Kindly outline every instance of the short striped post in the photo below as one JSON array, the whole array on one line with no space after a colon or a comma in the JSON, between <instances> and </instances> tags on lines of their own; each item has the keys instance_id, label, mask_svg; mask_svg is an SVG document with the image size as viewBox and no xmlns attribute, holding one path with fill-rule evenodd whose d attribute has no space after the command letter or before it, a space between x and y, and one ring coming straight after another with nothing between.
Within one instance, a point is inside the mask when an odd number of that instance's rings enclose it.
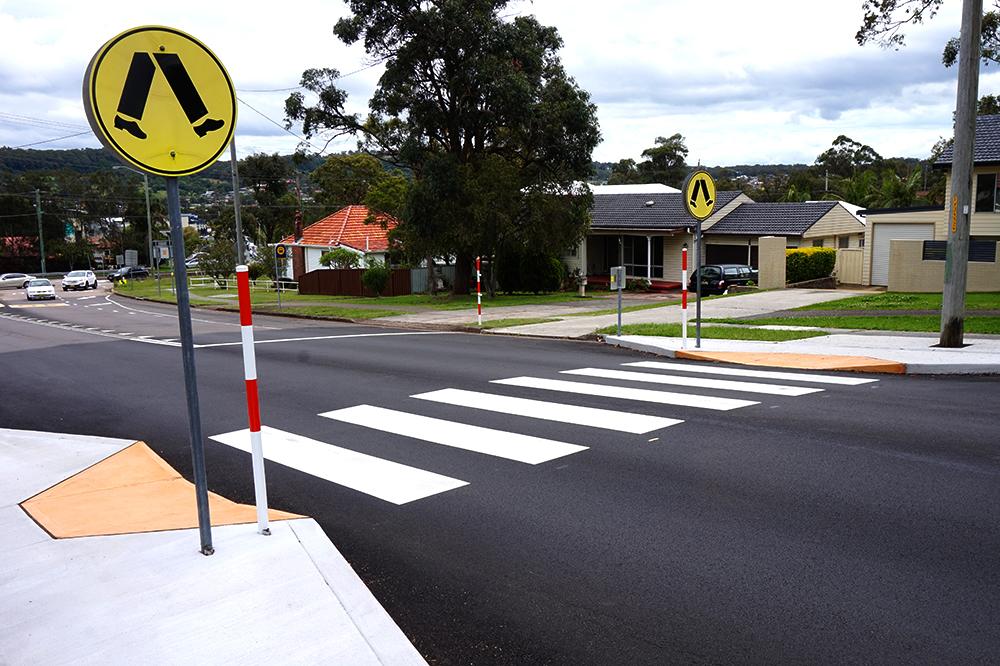
<instances>
[{"instance_id":1,"label":"short striped post","mask_svg":"<svg viewBox=\"0 0 1000 666\"><path fill-rule=\"evenodd\" d=\"M481 292L481 257L477 255L476 260L477 295L477 322L480 327L482 324L482 315Z\"/></svg>"},{"instance_id":2,"label":"short striped post","mask_svg":"<svg viewBox=\"0 0 1000 666\"><path fill-rule=\"evenodd\" d=\"M682 348L687 349L687 310L688 282L687 273L688 265L687 261L688 251L686 244L682 247L682 315Z\"/></svg>"},{"instance_id":3,"label":"short striped post","mask_svg":"<svg viewBox=\"0 0 1000 666\"><path fill-rule=\"evenodd\" d=\"M266 485L263 459L258 391L248 269L247 265L238 265L236 269L245 380L255 495L258 529L260 534L269 535Z\"/></svg>"}]
</instances>

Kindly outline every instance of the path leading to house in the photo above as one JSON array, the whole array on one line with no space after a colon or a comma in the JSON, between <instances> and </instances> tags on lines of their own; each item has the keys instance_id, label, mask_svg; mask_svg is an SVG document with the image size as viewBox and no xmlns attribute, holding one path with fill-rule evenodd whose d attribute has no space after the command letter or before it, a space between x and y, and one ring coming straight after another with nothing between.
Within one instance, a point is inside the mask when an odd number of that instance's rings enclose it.
<instances>
[{"instance_id":1,"label":"path leading to house","mask_svg":"<svg viewBox=\"0 0 1000 666\"><path fill-rule=\"evenodd\" d=\"M834 290L786 289L736 295L703 301L702 306L702 318L748 318L863 294L871 292L840 289ZM521 335L574 338L586 336L601 328L617 324L617 313L593 316L576 316L558 321L495 329L494 332ZM623 313L622 324L645 323L677 323L681 321L681 309L677 307L665 307ZM689 321L693 324L695 310L693 304L689 304Z\"/></svg>"},{"instance_id":2,"label":"path leading to house","mask_svg":"<svg viewBox=\"0 0 1000 666\"><path fill-rule=\"evenodd\" d=\"M866 309L830 309L828 310L787 310L753 315L743 318L749 321L764 318L770 319L844 317L874 317L899 316L940 315L940 309L882 309L878 310ZM967 316L1000 316L1000 309L984 309L982 310L966 310Z\"/></svg>"}]
</instances>

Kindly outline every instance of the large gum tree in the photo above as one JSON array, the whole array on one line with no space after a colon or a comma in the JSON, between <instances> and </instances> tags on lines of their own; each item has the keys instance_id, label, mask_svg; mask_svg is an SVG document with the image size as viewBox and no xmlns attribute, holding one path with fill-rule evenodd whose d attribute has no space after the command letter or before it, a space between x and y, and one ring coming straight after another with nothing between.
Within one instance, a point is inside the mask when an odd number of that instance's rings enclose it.
<instances>
[{"instance_id":1,"label":"large gum tree","mask_svg":"<svg viewBox=\"0 0 1000 666\"><path fill-rule=\"evenodd\" d=\"M367 117L345 112L347 93L339 87L337 69L309 69L302 74L302 89L286 99L286 121L300 123L307 138L358 135L367 151L412 172L413 182L408 191L399 235L410 257L453 256L456 260L455 293L465 293L474 256L494 257L498 252L562 252L583 239L589 222L590 192L578 184L591 174L591 153L600 140L595 105L564 69L558 55L562 43L555 28L540 25L533 16L504 17L505 0L349 0L350 16L337 22L333 33L346 44L362 42L372 62L385 62L385 70L371 98Z\"/></svg>"}]
</instances>

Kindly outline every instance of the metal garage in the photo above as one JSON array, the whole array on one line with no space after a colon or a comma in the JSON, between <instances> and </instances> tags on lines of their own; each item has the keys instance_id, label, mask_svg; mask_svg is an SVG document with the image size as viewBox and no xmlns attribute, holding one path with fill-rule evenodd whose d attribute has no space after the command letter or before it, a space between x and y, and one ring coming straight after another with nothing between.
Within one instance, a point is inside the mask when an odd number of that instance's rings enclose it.
<instances>
[{"instance_id":1,"label":"metal garage","mask_svg":"<svg viewBox=\"0 0 1000 666\"><path fill-rule=\"evenodd\" d=\"M872 228L873 235L872 252L871 277L871 285L888 286L890 241L903 239L922 240L934 240L934 224L881 224L875 223Z\"/></svg>"}]
</instances>

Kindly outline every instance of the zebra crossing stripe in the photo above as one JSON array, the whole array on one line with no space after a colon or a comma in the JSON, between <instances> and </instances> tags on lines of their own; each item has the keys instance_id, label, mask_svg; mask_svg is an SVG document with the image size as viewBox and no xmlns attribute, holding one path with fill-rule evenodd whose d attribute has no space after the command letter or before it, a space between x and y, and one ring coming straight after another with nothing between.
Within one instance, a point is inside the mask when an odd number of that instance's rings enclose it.
<instances>
[{"instance_id":1,"label":"zebra crossing stripe","mask_svg":"<svg viewBox=\"0 0 1000 666\"><path fill-rule=\"evenodd\" d=\"M861 385L879 381L877 379L814 374L784 372L721 367L700 363L673 363L650 361L624 363L623 365L632 367L694 373L783 380L852 386Z\"/></svg>"},{"instance_id":2,"label":"zebra crossing stripe","mask_svg":"<svg viewBox=\"0 0 1000 666\"><path fill-rule=\"evenodd\" d=\"M323 413L320 416L381 431L452 447L530 464L537 464L582 451L587 447L526 435L481 427L368 405L360 405Z\"/></svg>"},{"instance_id":3,"label":"zebra crossing stripe","mask_svg":"<svg viewBox=\"0 0 1000 666\"><path fill-rule=\"evenodd\" d=\"M755 401L644 389L523 376L508 379L492 380L491 383L596 396L663 404L675 405L723 411L759 404Z\"/></svg>"},{"instance_id":4,"label":"zebra crossing stripe","mask_svg":"<svg viewBox=\"0 0 1000 666\"><path fill-rule=\"evenodd\" d=\"M578 369L561 371L562 374L567 374L612 379L679 386L747 392L786 396L799 396L823 391L825 389L808 387L780 385L750 382L725 380L683 376L678 376L597 368L582 368Z\"/></svg>"},{"instance_id":5,"label":"zebra crossing stripe","mask_svg":"<svg viewBox=\"0 0 1000 666\"><path fill-rule=\"evenodd\" d=\"M677 419L594 408L450 388L410 396L418 399L513 415L605 429L636 434L643 434L684 422Z\"/></svg>"},{"instance_id":6,"label":"zebra crossing stripe","mask_svg":"<svg viewBox=\"0 0 1000 666\"><path fill-rule=\"evenodd\" d=\"M467 482L354 451L263 425L261 429L264 457L274 462L397 505L404 504L467 485ZM249 428L209 437L215 441L248 453L251 448Z\"/></svg>"}]
</instances>

